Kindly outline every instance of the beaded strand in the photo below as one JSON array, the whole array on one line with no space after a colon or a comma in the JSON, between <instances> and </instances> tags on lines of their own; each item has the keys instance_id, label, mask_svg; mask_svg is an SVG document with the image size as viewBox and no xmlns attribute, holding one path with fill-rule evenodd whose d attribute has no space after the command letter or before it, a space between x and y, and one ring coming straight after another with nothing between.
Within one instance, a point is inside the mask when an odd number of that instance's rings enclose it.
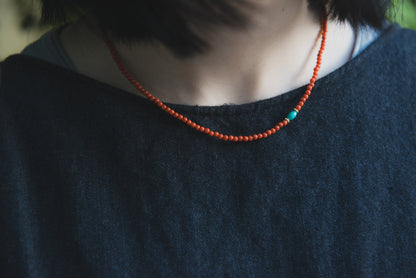
<instances>
[{"instance_id":1,"label":"beaded strand","mask_svg":"<svg viewBox=\"0 0 416 278\"><path fill-rule=\"evenodd\" d=\"M166 105L159 99L155 97L143 87L139 82L135 80L125 68L122 63L119 55L113 44L105 34L103 34L103 39L108 47L113 59L121 72L131 84L135 86L142 94L161 109L180 121L186 124L192 128L200 132L224 141L245 142L253 141L266 138L274 134L291 121L296 118L296 117L309 97L317 79L321 65L323 52L325 47L327 32L327 18L326 13L323 13L321 21L321 30L320 28L321 43L317 58L316 64L314 68L313 75L302 97L294 109L287 115L285 119L266 131L256 134L243 136L229 135L223 134L198 124L190 119L172 109Z\"/></svg>"}]
</instances>

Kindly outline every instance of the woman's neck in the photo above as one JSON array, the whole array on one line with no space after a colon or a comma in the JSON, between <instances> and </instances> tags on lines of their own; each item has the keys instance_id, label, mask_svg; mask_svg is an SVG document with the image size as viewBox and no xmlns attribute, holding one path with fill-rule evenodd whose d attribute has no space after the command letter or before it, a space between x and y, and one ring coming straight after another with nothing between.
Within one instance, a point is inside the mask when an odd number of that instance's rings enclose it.
<instances>
[{"instance_id":1,"label":"woman's neck","mask_svg":"<svg viewBox=\"0 0 416 278\"><path fill-rule=\"evenodd\" d=\"M149 44L143 43L130 47L116 42L116 47L120 53L122 61L132 76L154 95L165 102L192 105L210 106L228 103L240 104L273 97L307 84L312 74L319 45L318 35L320 28L319 19L307 8L307 1L295 1L264 1L262 9L253 13L251 17L253 24L244 30L219 27L213 32L204 33L203 37L210 43L210 49L206 53L197 55L187 59L179 59L163 46L157 43ZM83 74L135 94L140 94L119 72L96 28L81 21L63 31L61 37L62 43L77 69ZM327 74L345 63L349 58L353 47L354 35L350 26L330 22L328 29L328 40L320 76Z\"/></svg>"}]
</instances>

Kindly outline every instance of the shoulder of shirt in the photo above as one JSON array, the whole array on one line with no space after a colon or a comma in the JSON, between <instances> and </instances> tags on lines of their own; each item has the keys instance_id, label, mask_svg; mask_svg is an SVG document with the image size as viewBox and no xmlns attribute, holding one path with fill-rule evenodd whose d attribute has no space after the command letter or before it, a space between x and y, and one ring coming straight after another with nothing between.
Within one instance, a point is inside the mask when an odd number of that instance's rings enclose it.
<instances>
[{"instance_id":1,"label":"shoulder of shirt","mask_svg":"<svg viewBox=\"0 0 416 278\"><path fill-rule=\"evenodd\" d=\"M416 70L416 31L414 30L402 28L397 24L392 24L390 23L385 25L383 29L379 31L369 28L364 28L359 30L357 39L358 51L354 57L353 60L346 64L346 68L353 65L358 66L360 64L366 64L376 66L385 66L403 63L407 65L406 69L415 72Z\"/></svg>"},{"instance_id":2,"label":"shoulder of shirt","mask_svg":"<svg viewBox=\"0 0 416 278\"><path fill-rule=\"evenodd\" d=\"M22 50L20 54L29 56L49 62L68 69L75 70L75 68L72 62L68 56L60 40L59 36L61 32L67 25L67 24L60 26L56 27L42 35L40 38L28 45Z\"/></svg>"},{"instance_id":3,"label":"shoulder of shirt","mask_svg":"<svg viewBox=\"0 0 416 278\"><path fill-rule=\"evenodd\" d=\"M406 42L407 39L409 44L402 45L404 49L411 49L416 50L412 46L416 38L416 31L414 30L402 28L398 24L394 24L386 22L383 27L379 30L366 26L359 28L357 34L357 45L356 50L357 54L368 47L374 42L378 42L377 47L378 46L385 47L395 43L393 42ZM392 36L397 38L393 39L392 40ZM380 41L384 43L378 43Z\"/></svg>"}]
</instances>

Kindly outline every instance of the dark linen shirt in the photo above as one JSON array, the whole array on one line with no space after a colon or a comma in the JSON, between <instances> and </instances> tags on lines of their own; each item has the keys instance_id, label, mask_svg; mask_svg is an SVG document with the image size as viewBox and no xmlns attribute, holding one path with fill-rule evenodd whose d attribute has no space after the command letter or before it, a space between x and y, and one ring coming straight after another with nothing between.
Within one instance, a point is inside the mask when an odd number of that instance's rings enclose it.
<instances>
[{"instance_id":1,"label":"dark linen shirt","mask_svg":"<svg viewBox=\"0 0 416 278\"><path fill-rule=\"evenodd\" d=\"M50 63L24 55L11 56L0 64L0 277L411 277L416 271L416 33L394 25L386 30L379 38L344 66L317 81L311 96L295 120L272 136L259 141L246 143L224 142L193 130L170 116L143 98ZM229 134L251 134L266 130L282 120L297 103L306 89L302 87L273 98L240 105L204 106L170 105L174 109L204 126Z\"/></svg>"}]
</instances>

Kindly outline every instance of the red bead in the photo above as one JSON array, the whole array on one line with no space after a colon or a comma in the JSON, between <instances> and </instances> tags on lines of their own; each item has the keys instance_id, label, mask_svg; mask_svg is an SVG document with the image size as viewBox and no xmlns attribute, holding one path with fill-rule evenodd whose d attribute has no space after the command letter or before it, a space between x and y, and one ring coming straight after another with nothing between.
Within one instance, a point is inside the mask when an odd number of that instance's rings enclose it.
<instances>
[{"instance_id":1,"label":"red bead","mask_svg":"<svg viewBox=\"0 0 416 278\"><path fill-rule=\"evenodd\" d=\"M307 100L305 99L307 98L303 97L302 96L301 101L305 102Z\"/></svg>"},{"instance_id":2,"label":"red bead","mask_svg":"<svg viewBox=\"0 0 416 278\"><path fill-rule=\"evenodd\" d=\"M178 116L179 121L180 120L182 120L184 116L180 114Z\"/></svg>"},{"instance_id":3,"label":"red bead","mask_svg":"<svg viewBox=\"0 0 416 278\"><path fill-rule=\"evenodd\" d=\"M173 116L176 118L179 118L179 113L175 112Z\"/></svg>"},{"instance_id":4,"label":"red bead","mask_svg":"<svg viewBox=\"0 0 416 278\"><path fill-rule=\"evenodd\" d=\"M284 126L283 122L280 122L278 123L279 127L283 127Z\"/></svg>"},{"instance_id":5,"label":"red bead","mask_svg":"<svg viewBox=\"0 0 416 278\"><path fill-rule=\"evenodd\" d=\"M299 111L300 111L302 107L299 105L298 104L295 108Z\"/></svg>"},{"instance_id":6,"label":"red bead","mask_svg":"<svg viewBox=\"0 0 416 278\"><path fill-rule=\"evenodd\" d=\"M244 136L243 139L245 142L249 141L249 137L248 136Z\"/></svg>"},{"instance_id":7,"label":"red bead","mask_svg":"<svg viewBox=\"0 0 416 278\"><path fill-rule=\"evenodd\" d=\"M272 134L276 133L277 130L274 128L270 129L270 130Z\"/></svg>"},{"instance_id":8,"label":"red bead","mask_svg":"<svg viewBox=\"0 0 416 278\"><path fill-rule=\"evenodd\" d=\"M224 135L223 139L226 141L228 141L229 138L228 135Z\"/></svg>"},{"instance_id":9,"label":"red bead","mask_svg":"<svg viewBox=\"0 0 416 278\"><path fill-rule=\"evenodd\" d=\"M205 130L205 128L201 126L199 129L200 132L204 132Z\"/></svg>"},{"instance_id":10,"label":"red bead","mask_svg":"<svg viewBox=\"0 0 416 278\"><path fill-rule=\"evenodd\" d=\"M307 90L305 93L306 95L310 95L311 94L311 90Z\"/></svg>"},{"instance_id":11,"label":"red bead","mask_svg":"<svg viewBox=\"0 0 416 278\"><path fill-rule=\"evenodd\" d=\"M214 136L216 134L212 131L210 131L209 134L210 136Z\"/></svg>"},{"instance_id":12,"label":"red bead","mask_svg":"<svg viewBox=\"0 0 416 278\"><path fill-rule=\"evenodd\" d=\"M269 135L265 132L262 134L263 138L267 138L268 136Z\"/></svg>"},{"instance_id":13,"label":"red bead","mask_svg":"<svg viewBox=\"0 0 416 278\"><path fill-rule=\"evenodd\" d=\"M268 130L266 131L267 135L272 135L272 131L270 130Z\"/></svg>"},{"instance_id":14,"label":"red bead","mask_svg":"<svg viewBox=\"0 0 416 278\"><path fill-rule=\"evenodd\" d=\"M248 140L251 141L253 141L254 137L253 139L253 136L249 135L251 136L248 136Z\"/></svg>"},{"instance_id":15,"label":"red bead","mask_svg":"<svg viewBox=\"0 0 416 278\"><path fill-rule=\"evenodd\" d=\"M219 132L214 132L214 136L217 137L220 135Z\"/></svg>"},{"instance_id":16,"label":"red bead","mask_svg":"<svg viewBox=\"0 0 416 278\"><path fill-rule=\"evenodd\" d=\"M299 106L303 106L304 104L303 100L302 102L301 100L298 104Z\"/></svg>"},{"instance_id":17,"label":"red bead","mask_svg":"<svg viewBox=\"0 0 416 278\"><path fill-rule=\"evenodd\" d=\"M192 122L191 125L192 128L195 128L196 127L196 123L194 122Z\"/></svg>"},{"instance_id":18,"label":"red bead","mask_svg":"<svg viewBox=\"0 0 416 278\"><path fill-rule=\"evenodd\" d=\"M207 134L209 134L211 130L208 128L204 128L204 132Z\"/></svg>"},{"instance_id":19,"label":"red bead","mask_svg":"<svg viewBox=\"0 0 416 278\"><path fill-rule=\"evenodd\" d=\"M280 126L278 125L277 124L274 128L276 129L276 131L280 130Z\"/></svg>"},{"instance_id":20,"label":"red bead","mask_svg":"<svg viewBox=\"0 0 416 278\"><path fill-rule=\"evenodd\" d=\"M310 95L305 94L304 93L303 98L305 98L305 102L307 98L308 100L309 96Z\"/></svg>"},{"instance_id":21,"label":"red bead","mask_svg":"<svg viewBox=\"0 0 416 278\"><path fill-rule=\"evenodd\" d=\"M182 120L182 122L186 123L188 121L187 117L183 117Z\"/></svg>"},{"instance_id":22,"label":"red bead","mask_svg":"<svg viewBox=\"0 0 416 278\"><path fill-rule=\"evenodd\" d=\"M258 139L258 135L254 134L256 135L253 135L253 139L256 140Z\"/></svg>"},{"instance_id":23,"label":"red bead","mask_svg":"<svg viewBox=\"0 0 416 278\"><path fill-rule=\"evenodd\" d=\"M285 120L283 120L283 124L285 127L288 123L288 122L285 118Z\"/></svg>"},{"instance_id":24,"label":"red bead","mask_svg":"<svg viewBox=\"0 0 416 278\"><path fill-rule=\"evenodd\" d=\"M307 88L307 90L311 91L313 88L313 86L312 85L308 85Z\"/></svg>"},{"instance_id":25,"label":"red bead","mask_svg":"<svg viewBox=\"0 0 416 278\"><path fill-rule=\"evenodd\" d=\"M259 139L262 139L263 138L263 134L260 133L257 135Z\"/></svg>"},{"instance_id":26,"label":"red bead","mask_svg":"<svg viewBox=\"0 0 416 278\"><path fill-rule=\"evenodd\" d=\"M198 130L202 127L200 125L196 125L195 129Z\"/></svg>"},{"instance_id":27,"label":"red bead","mask_svg":"<svg viewBox=\"0 0 416 278\"><path fill-rule=\"evenodd\" d=\"M243 141L244 137L243 139L243 136L238 136L238 141Z\"/></svg>"},{"instance_id":28,"label":"red bead","mask_svg":"<svg viewBox=\"0 0 416 278\"><path fill-rule=\"evenodd\" d=\"M188 119L186 123L189 125L191 125L193 122L192 121Z\"/></svg>"},{"instance_id":29,"label":"red bead","mask_svg":"<svg viewBox=\"0 0 416 278\"><path fill-rule=\"evenodd\" d=\"M219 134L218 136L219 137L217 138L222 140L224 137L224 135L223 134Z\"/></svg>"},{"instance_id":30,"label":"red bead","mask_svg":"<svg viewBox=\"0 0 416 278\"><path fill-rule=\"evenodd\" d=\"M234 140L235 142L239 141L239 137L235 136L234 135Z\"/></svg>"},{"instance_id":31,"label":"red bead","mask_svg":"<svg viewBox=\"0 0 416 278\"><path fill-rule=\"evenodd\" d=\"M234 140L234 136L233 135L229 135L228 137L230 141L233 141Z\"/></svg>"}]
</instances>

